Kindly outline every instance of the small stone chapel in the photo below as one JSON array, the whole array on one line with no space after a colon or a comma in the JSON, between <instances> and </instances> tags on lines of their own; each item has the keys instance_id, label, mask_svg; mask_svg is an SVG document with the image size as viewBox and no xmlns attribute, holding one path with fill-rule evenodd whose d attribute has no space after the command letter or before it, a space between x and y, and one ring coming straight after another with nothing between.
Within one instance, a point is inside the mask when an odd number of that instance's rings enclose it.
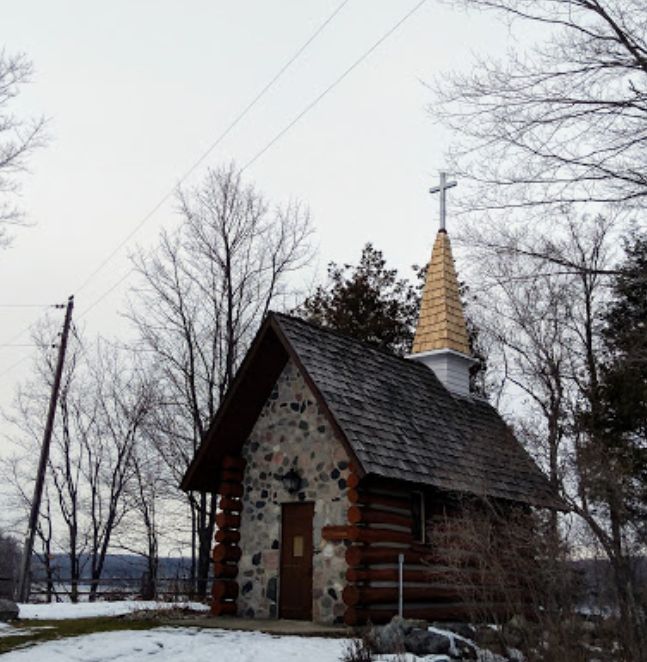
<instances>
[{"instance_id":1,"label":"small stone chapel","mask_svg":"<svg viewBox=\"0 0 647 662\"><path fill-rule=\"evenodd\" d=\"M470 607L450 570L451 546L436 536L452 513L459 498L470 497L523 508L562 508L548 482L490 403L469 392L470 349L449 236L444 226L444 193L449 184L441 177L441 227L436 237L428 270L411 356L404 358L285 314L271 313L265 319L182 482L183 489L218 493L211 610L216 615L313 620L318 623L385 623L399 611L399 556L404 557L403 615L434 620L468 618Z\"/></svg>"}]
</instances>

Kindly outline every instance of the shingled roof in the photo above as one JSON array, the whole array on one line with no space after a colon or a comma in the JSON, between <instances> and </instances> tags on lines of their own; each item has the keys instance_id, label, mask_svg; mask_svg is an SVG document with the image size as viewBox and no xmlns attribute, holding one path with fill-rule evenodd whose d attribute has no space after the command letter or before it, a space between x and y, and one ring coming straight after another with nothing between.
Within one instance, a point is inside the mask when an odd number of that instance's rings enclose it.
<instances>
[{"instance_id":1,"label":"shingled roof","mask_svg":"<svg viewBox=\"0 0 647 662\"><path fill-rule=\"evenodd\" d=\"M283 314L270 313L259 333L192 464L183 480L182 489L215 489L214 478L219 457L239 449L247 437L288 357L295 361L353 458L365 474L399 480L449 491L511 500L537 506L563 508L544 476L513 435L496 410L485 401L475 397L459 397L447 390L428 367L367 345L362 342Z\"/></svg>"},{"instance_id":2,"label":"shingled roof","mask_svg":"<svg viewBox=\"0 0 647 662\"><path fill-rule=\"evenodd\" d=\"M459 286L454 264L449 236L445 230L440 230L436 236L422 294L419 317L412 348L412 354L443 349L450 349L465 355L470 355L469 339L459 292Z\"/></svg>"}]
</instances>

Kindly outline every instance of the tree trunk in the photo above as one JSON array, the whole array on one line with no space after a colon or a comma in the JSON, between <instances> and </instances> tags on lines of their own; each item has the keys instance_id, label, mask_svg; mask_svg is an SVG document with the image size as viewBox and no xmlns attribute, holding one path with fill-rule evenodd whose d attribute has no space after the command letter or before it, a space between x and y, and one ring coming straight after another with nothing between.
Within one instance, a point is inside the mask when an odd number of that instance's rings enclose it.
<instances>
[{"instance_id":1,"label":"tree trunk","mask_svg":"<svg viewBox=\"0 0 647 662\"><path fill-rule=\"evenodd\" d=\"M200 498L200 507L198 533L199 544L197 569L198 573L197 582L197 597L200 599L206 599L208 588L208 580L211 561L211 552L215 520L216 500L216 496L203 493Z\"/></svg>"},{"instance_id":2,"label":"tree trunk","mask_svg":"<svg viewBox=\"0 0 647 662\"><path fill-rule=\"evenodd\" d=\"M78 596L79 572L80 566L78 557L75 552L70 552L70 566L71 576L70 599L72 603L77 603L79 595Z\"/></svg>"}]
</instances>

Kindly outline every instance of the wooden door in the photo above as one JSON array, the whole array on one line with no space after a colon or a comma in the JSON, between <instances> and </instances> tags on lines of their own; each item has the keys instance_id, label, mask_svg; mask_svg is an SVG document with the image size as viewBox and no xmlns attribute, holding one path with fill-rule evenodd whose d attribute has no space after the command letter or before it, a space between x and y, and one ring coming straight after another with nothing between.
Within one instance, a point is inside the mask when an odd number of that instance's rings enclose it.
<instances>
[{"instance_id":1,"label":"wooden door","mask_svg":"<svg viewBox=\"0 0 647 662\"><path fill-rule=\"evenodd\" d=\"M312 620L312 579L313 557L313 525L314 503L293 503L282 505L282 528L280 582L280 593L279 616L283 618L305 620Z\"/></svg>"}]
</instances>

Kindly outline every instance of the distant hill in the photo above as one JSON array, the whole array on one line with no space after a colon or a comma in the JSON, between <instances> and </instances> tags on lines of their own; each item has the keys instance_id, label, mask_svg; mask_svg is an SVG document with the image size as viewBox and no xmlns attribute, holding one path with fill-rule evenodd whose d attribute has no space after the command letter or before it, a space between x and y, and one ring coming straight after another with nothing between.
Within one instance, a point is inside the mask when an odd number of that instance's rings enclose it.
<instances>
[{"instance_id":1,"label":"distant hill","mask_svg":"<svg viewBox=\"0 0 647 662\"><path fill-rule=\"evenodd\" d=\"M131 578L137 582L146 570L146 560L141 556L129 554L107 554L102 578L107 579L114 577L122 579ZM169 578L185 578L189 576L191 560L185 557L159 557L159 576ZM50 564L54 570L55 578L66 579L70 577L70 567L69 558L63 554L54 554ZM39 559L35 558L32 567L34 581L44 580L45 576L44 564ZM83 555L81 559L82 579L90 579L90 555Z\"/></svg>"},{"instance_id":2,"label":"distant hill","mask_svg":"<svg viewBox=\"0 0 647 662\"><path fill-rule=\"evenodd\" d=\"M579 579L578 602L582 605L611 605L615 604L612 570L609 560L599 559L586 559L569 562L570 568L575 571ZM647 556L634 557L634 565L639 586L642 586L642 591L647 593Z\"/></svg>"}]
</instances>

